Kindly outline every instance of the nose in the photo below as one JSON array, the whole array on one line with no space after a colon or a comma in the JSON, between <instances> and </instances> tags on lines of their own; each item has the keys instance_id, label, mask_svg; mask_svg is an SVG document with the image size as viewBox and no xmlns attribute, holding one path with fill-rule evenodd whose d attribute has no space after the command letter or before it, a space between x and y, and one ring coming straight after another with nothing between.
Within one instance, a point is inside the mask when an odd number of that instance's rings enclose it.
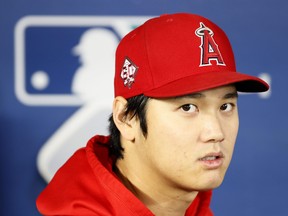
<instances>
[{"instance_id":1,"label":"nose","mask_svg":"<svg viewBox=\"0 0 288 216\"><path fill-rule=\"evenodd\" d=\"M221 119L215 115L211 114L208 115L202 118L202 128L200 137L202 142L207 143L218 143L222 142L225 138L222 124Z\"/></svg>"}]
</instances>

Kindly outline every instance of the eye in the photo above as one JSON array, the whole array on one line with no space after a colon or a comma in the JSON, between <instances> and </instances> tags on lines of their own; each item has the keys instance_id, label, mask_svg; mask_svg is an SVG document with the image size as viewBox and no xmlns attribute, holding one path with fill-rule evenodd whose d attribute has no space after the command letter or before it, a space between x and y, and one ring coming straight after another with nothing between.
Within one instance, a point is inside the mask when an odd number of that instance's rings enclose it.
<instances>
[{"instance_id":1,"label":"eye","mask_svg":"<svg viewBox=\"0 0 288 216\"><path fill-rule=\"evenodd\" d=\"M221 112L222 111L228 112L231 111L233 109L235 105L231 103L226 103L224 104L220 107Z\"/></svg>"},{"instance_id":2,"label":"eye","mask_svg":"<svg viewBox=\"0 0 288 216\"><path fill-rule=\"evenodd\" d=\"M198 109L195 105L191 104L186 104L181 106L181 110L182 110L187 113L192 113L197 111Z\"/></svg>"}]
</instances>

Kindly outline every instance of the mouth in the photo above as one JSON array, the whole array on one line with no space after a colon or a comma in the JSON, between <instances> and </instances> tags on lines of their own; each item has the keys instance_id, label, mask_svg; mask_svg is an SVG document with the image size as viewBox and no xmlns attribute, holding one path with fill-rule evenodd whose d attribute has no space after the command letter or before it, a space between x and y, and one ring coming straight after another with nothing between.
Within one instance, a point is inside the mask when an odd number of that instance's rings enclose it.
<instances>
[{"instance_id":1,"label":"mouth","mask_svg":"<svg viewBox=\"0 0 288 216\"><path fill-rule=\"evenodd\" d=\"M222 166L224 160L224 156L222 152L219 152L215 153L210 153L201 158L199 158L199 160L202 164L203 165L207 168L210 169L216 169Z\"/></svg>"}]
</instances>

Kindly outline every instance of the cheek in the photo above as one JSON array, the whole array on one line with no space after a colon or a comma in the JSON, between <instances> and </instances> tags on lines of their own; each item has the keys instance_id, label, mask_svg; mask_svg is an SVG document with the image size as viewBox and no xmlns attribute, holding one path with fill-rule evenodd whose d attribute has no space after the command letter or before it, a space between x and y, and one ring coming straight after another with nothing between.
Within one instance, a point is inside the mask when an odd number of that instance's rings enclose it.
<instances>
[{"instance_id":1,"label":"cheek","mask_svg":"<svg viewBox=\"0 0 288 216\"><path fill-rule=\"evenodd\" d=\"M152 155L158 155L159 159L164 159L164 158L173 156L171 153L177 149L177 139L179 136L177 130L168 123L166 123L157 117L155 120L155 124L152 124L154 123L148 125L148 133L147 140L146 140Z\"/></svg>"},{"instance_id":2,"label":"cheek","mask_svg":"<svg viewBox=\"0 0 288 216\"><path fill-rule=\"evenodd\" d=\"M236 117L232 120L228 122L230 123L226 125L225 131L225 141L222 147L224 152L227 157L228 161L226 162L228 162L227 166L229 165L232 158L236 141L238 133L239 125L239 123L238 116L234 116Z\"/></svg>"},{"instance_id":3,"label":"cheek","mask_svg":"<svg viewBox=\"0 0 288 216\"><path fill-rule=\"evenodd\" d=\"M229 141L230 142L232 143L232 148L234 148L234 147L238 133L239 127L239 119L237 114L233 119L234 120L228 121L231 123L229 124L228 125L226 131L227 131L226 133L226 137Z\"/></svg>"},{"instance_id":4,"label":"cheek","mask_svg":"<svg viewBox=\"0 0 288 216\"><path fill-rule=\"evenodd\" d=\"M160 147L164 150L169 150L169 148L175 150L179 148L184 146L188 139L191 141L192 133L189 133L189 129L187 129L183 123L179 122L179 120L172 116L169 116L169 119L166 115L162 115L160 114L157 116L152 118L152 119L148 124L148 137L155 142L159 142L161 146ZM156 146L158 146L157 143Z\"/></svg>"},{"instance_id":5,"label":"cheek","mask_svg":"<svg viewBox=\"0 0 288 216\"><path fill-rule=\"evenodd\" d=\"M149 154L153 157L155 162L164 169L168 169L176 171L180 170L184 167L186 163L191 165L191 161L193 160L193 155L191 155L195 150L195 144L196 142L194 138L195 136L194 132L180 123L176 119L168 118L161 115L154 118L153 119L148 126L147 146L149 146ZM152 123L155 122L155 124Z\"/></svg>"}]
</instances>

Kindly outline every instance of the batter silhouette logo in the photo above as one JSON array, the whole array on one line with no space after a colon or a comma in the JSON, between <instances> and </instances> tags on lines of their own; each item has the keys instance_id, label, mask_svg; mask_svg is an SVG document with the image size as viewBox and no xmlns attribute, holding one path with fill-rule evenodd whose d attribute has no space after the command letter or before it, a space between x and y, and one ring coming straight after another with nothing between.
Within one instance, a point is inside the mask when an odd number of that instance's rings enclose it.
<instances>
[{"instance_id":1,"label":"batter silhouette logo","mask_svg":"<svg viewBox=\"0 0 288 216\"><path fill-rule=\"evenodd\" d=\"M60 166L71 156L74 151L86 143L88 139L94 135L95 131L100 134L106 134L107 118L111 112L110 107L114 95L112 86L114 74L114 57L116 48L121 38L137 26L145 21L150 17L128 16L123 17L119 16L27 16L19 20L15 27L15 93L19 101L28 106L48 107L53 106L79 106L78 110L70 116L42 146L37 159L38 170L44 179L48 182ZM94 124L99 121L99 125Z\"/></svg>"}]
</instances>

